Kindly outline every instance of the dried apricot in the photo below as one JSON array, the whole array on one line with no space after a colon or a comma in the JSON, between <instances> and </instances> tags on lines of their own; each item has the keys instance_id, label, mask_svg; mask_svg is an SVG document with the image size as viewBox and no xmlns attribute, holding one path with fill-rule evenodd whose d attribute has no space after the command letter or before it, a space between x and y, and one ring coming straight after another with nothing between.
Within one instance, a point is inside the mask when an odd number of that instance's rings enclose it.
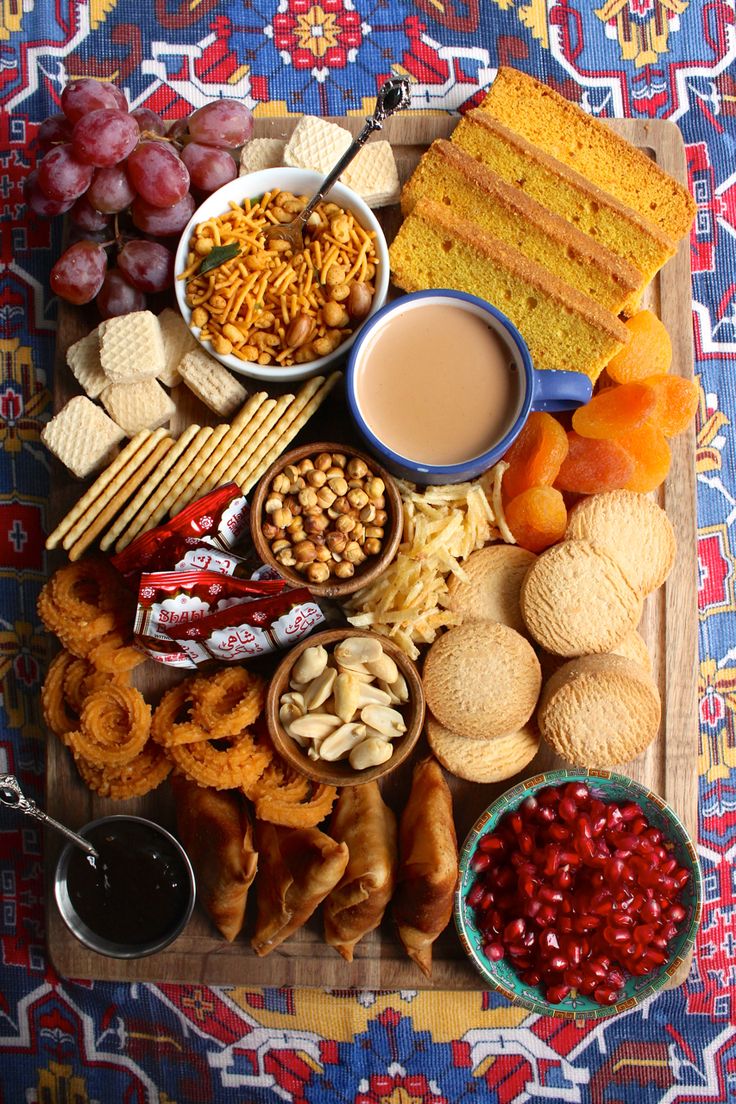
<instances>
[{"instance_id":1,"label":"dried apricot","mask_svg":"<svg viewBox=\"0 0 736 1104\"><path fill-rule=\"evenodd\" d=\"M563 538L567 525L567 512L562 494L551 486L529 487L509 502L505 509L507 523L519 546L533 552L540 552Z\"/></svg>"},{"instance_id":2,"label":"dried apricot","mask_svg":"<svg viewBox=\"0 0 736 1104\"><path fill-rule=\"evenodd\" d=\"M650 310L642 310L627 320L625 324L630 334L630 340L616 356L606 365L606 370L611 379L622 384L643 379L649 376L668 373L672 358L672 348L669 334L660 319Z\"/></svg>"},{"instance_id":3,"label":"dried apricot","mask_svg":"<svg viewBox=\"0 0 736 1104\"><path fill-rule=\"evenodd\" d=\"M505 500L513 499L532 486L552 485L567 453L568 444L564 429L553 416L545 412L532 412L519 435L507 451L504 458L510 465L504 474L502 486Z\"/></svg>"},{"instance_id":4,"label":"dried apricot","mask_svg":"<svg viewBox=\"0 0 736 1104\"><path fill-rule=\"evenodd\" d=\"M572 421L573 429L582 436L599 439L608 439L617 437L645 423L653 412L656 405L656 396L652 389L640 383L630 383L609 387L599 392L585 405L578 408L573 414Z\"/></svg>"},{"instance_id":5,"label":"dried apricot","mask_svg":"<svg viewBox=\"0 0 736 1104\"><path fill-rule=\"evenodd\" d=\"M593 494L625 488L634 472L634 460L621 443L611 440L584 438L572 430L568 435L569 450L554 485L562 491L584 494Z\"/></svg>"},{"instance_id":6,"label":"dried apricot","mask_svg":"<svg viewBox=\"0 0 736 1104\"><path fill-rule=\"evenodd\" d=\"M634 471L624 489L645 493L654 490L664 481L668 473L671 461L670 447L661 430L654 425L648 424L628 432L624 441L620 442L632 456L634 461Z\"/></svg>"},{"instance_id":7,"label":"dried apricot","mask_svg":"<svg viewBox=\"0 0 736 1104\"><path fill-rule=\"evenodd\" d=\"M672 437L684 431L691 423L697 410L699 401L699 389L694 381L671 375L658 375L649 377L642 381L644 385L653 389L656 396L656 406L648 421L660 428L666 438Z\"/></svg>"}]
</instances>

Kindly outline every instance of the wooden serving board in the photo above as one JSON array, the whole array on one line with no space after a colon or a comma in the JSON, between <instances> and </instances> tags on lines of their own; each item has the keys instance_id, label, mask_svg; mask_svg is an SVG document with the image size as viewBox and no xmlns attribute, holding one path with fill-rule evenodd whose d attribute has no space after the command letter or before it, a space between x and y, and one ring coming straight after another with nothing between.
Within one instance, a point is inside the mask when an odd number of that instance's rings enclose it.
<instances>
[{"instance_id":1,"label":"wooden serving board","mask_svg":"<svg viewBox=\"0 0 736 1104\"><path fill-rule=\"evenodd\" d=\"M390 918L358 945L351 965L323 942L319 915L266 958L255 957L247 939L252 927L252 893L244 934L232 945L221 939L199 908L186 930L170 948L152 957L129 961L102 957L84 947L66 930L53 900L53 873L60 847L56 836L47 838L47 941L51 959L61 975L97 979L181 981L195 983L378 989L479 989L486 988L464 955L452 923L435 944L433 976L429 981L406 956L392 929ZM657 494L675 529L679 549L675 566L665 586L647 599L641 628L652 653L654 675L663 699L661 734L642 757L620 769L663 796L675 808L694 837L697 831L696 620L696 543L694 430L672 440L672 465L667 482ZM142 813L170 827L173 822L171 798L166 784L146 797L121 803L95 797L80 781L69 755L58 740L49 738L47 766L47 811L74 827L111 812ZM693 375L689 244L686 239L648 291L647 304L660 315L670 334L674 352L672 371L685 377ZM384 132L394 146L402 182L410 175L424 149L435 137L448 137L457 121L445 115L412 115L390 119ZM646 151L670 174L686 182L685 152L679 129L665 121L615 121L611 125L619 134ZM91 314L63 307L59 323L55 392L58 407L77 389L64 361L67 346L95 325ZM460 842L484 808L519 778L497 785L481 785L450 778L454 796L458 838ZM295 441L333 439L351 443L349 421L341 397L334 397ZM51 523L55 523L80 496L80 487L57 465L52 482ZM152 662L143 665L138 683L152 702L177 675ZM385 781L384 797L400 813L408 791L412 767L398 769ZM202 424L216 420L188 393L178 397L179 412L176 432L195 419ZM295 119L257 119L256 137L288 137L295 124ZM544 747L524 775L564 765ZM400 222L398 205L378 212L390 242ZM335 120L357 132L361 118Z\"/></svg>"}]
</instances>

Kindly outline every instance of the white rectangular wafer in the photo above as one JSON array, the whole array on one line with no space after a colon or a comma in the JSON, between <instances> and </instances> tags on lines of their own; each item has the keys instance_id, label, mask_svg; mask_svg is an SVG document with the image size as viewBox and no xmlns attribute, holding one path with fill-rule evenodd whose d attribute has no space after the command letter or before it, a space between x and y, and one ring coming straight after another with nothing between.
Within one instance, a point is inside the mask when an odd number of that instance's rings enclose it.
<instances>
[{"instance_id":1,"label":"white rectangular wafer","mask_svg":"<svg viewBox=\"0 0 736 1104\"><path fill-rule=\"evenodd\" d=\"M199 347L185 355L179 364L179 373L186 386L207 406L221 417L227 418L234 414L245 401L247 397L247 391L220 362L216 360Z\"/></svg>"},{"instance_id":2,"label":"white rectangular wafer","mask_svg":"<svg viewBox=\"0 0 736 1104\"><path fill-rule=\"evenodd\" d=\"M145 379L137 383L111 385L101 394L101 401L112 418L124 431L127 436L132 436L145 428L153 430L168 423L176 411L175 404L160 384L154 379Z\"/></svg>"},{"instance_id":3,"label":"white rectangular wafer","mask_svg":"<svg viewBox=\"0 0 736 1104\"><path fill-rule=\"evenodd\" d=\"M135 497L131 500L100 542L100 546L103 551L109 549L148 502L167 474L179 459L201 428L195 424L186 429L165 456L161 462L137 491Z\"/></svg>"},{"instance_id":4,"label":"white rectangular wafer","mask_svg":"<svg viewBox=\"0 0 736 1104\"><path fill-rule=\"evenodd\" d=\"M102 369L100 358L100 348L98 330L96 329L89 334L73 344L68 348L66 356L67 363L76 380L91 399L96 399L109 383Z\"/></svg>"},{"instance_id":5,"label":"white rectangular wafer","mask_svg":"<svg viewBox=\"0 0 736 1104\"><path fill-rule=\"evenodd\" d=\"M145 310L130 313L105 320L99 326L101 368L111 383L129 383L159 376L165 367L165 356L163 339L158 319L152 312Z\"/></svg>"},{"instance_id":6,"label":"white rectangular wafer","mask_svg":"<svg viewBox=\"0 0 736 1104\"><path fill-rule=\"evenodd\" d=\"M78 478L84 478L92 472L110 463L117 447L126 436L121 429L102 409L85 396L78 396L69 400L42 430L41 439L50 451Z\"/></svg>"},{"instance_id":7,"label":"white rectangular wafer","mask_svg":"<svg viewBox=\"0 0 736 1104\"><path fill-rule=\"evenodd\" d=\"M69 550L107 507L110 501L115 498L123 487L133 480L147 459L162 439L169 439L164 429L159 429L154 433L149 433L142 439L136 451L130 455L126 463L118 468L112 480L105 488L102 494L83 511L79 514L62 539L62 547ZM130 489L131 494L145 476L141 475Z\"/></svg>"},{"instance_id":8,"label":"white rectangular wafer","mask_svg":"<svg viewBox=\"0 0 736 1104\"><path fill-rule=\"evenodd\" d=\"M169 308L165 308L158 316L164 346L165 362L164 369L160 372L158 377L161 383L170 388L179 384L181 380L178 370L179 364L186 354L191 352L199 347L197 342L186 323L179 313Z\"/></svg>"},{"instance_id":9,"label":"white rectangular wafer","mask_svg":"<svg viewBox=\"0 0 736 1104\"><path fill-rule=\"evenodd\" d=\"M335 124L314 116L304 115L298 122L285 148L283 158L285 165L315 170L326 175L352 143L352 136L349 131Z\"/></svg>"},{"instance_id":10,"label":"white rectangular wafer","mask_svg":"<svg viewBox=\"0 0 736 1104\"><path fill-rule=\"evenodd\" d=\"M278 167L283 164L283 158L286 141L281 139L267 138L255 138L246 143L241 150L239 176L264 169Z\"/></svg>"},{"instance_id":11,"label":"white rectangular wafer","mask_svg":"<svg viewBox=\"0 0 736 1104\"><path fill-rule=\"evenodd\" d=\"M340 179L361 196L369 207L376 208L399 202L400 194L400 184L397 166L391 145L388 141L381 140L368 143L360 150Z\"/></svg>"}]
</instances>

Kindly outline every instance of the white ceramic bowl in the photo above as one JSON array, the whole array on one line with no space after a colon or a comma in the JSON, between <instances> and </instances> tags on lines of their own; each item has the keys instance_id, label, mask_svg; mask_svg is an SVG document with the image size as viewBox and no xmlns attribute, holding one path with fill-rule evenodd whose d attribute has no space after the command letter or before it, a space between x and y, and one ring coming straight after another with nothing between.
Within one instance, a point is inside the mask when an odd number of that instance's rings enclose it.
<instances>
[{"instance_id":1,"label":"white ceramic bowl","mask_svg":"<svg viewBox=\"0 0 736 1104\"><path fill-rule=\"evenodd\" d=\"M299 381L321 373L340 359L349 351L362 325L384 304L389 284L389 260L387 243L381 227L374 214L357 194L345 185L337 183L325 198L352 212L362 227L375 232L376 251L378 258L375 292L370 312L349 338L330 354L306 363L284 367L243 362L232 355L217 355L209 343L203 343L203 348L227 367L240 375L271 382ZM289 167L280 167L260 171L236 178L212 194L198 207L181 235L175 258L175 273L185 270L190 238L195 226L201 222L226 212L230 202L242 202L246 197L255 198L276 187L296 194L312 196L322 180L322 175L313 171ZM179 309L188 325L191 321L191 310L185 302L186 281L175 280L175 288ZM198 339L199 332L195 327L192 332Z\"/></svg>"}]
</instances>

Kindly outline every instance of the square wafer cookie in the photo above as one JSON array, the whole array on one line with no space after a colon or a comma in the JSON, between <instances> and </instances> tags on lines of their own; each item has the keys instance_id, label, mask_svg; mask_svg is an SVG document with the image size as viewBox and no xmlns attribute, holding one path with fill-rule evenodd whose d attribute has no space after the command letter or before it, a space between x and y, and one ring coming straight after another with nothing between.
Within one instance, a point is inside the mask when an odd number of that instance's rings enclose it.
<instances>
[{"instance_id":1,"label":"square wafer cookie","mask_svg":"<svg viewBox=\"0 0 736 1104\"><path fill-rule=\"evenodd\" d=\"M198 348L198 344L181 315L170 308L165 308L158 316L158 320L161 330L164 345L165 361L165 367L158 377L161 383L170 388L178 385L181 381L181 377L178 371L178 365L186 354Z\"/></svg>"},{"instance_id":2,"label":"square wafer cookie","mask_svg":"<svg viewBox=\"0 0 736 1104\"><path fill-rule=\"evenodd\" d=\"M116 447L124 439L124 432L100 408L87 397L77 396L68 401L42 430L41 439L50 451L78 478L83 478L112 460Z\"/></svg>"},{"instance_id":3,"label":"square wafer cookie","mask_svg":"<svg viewBox=\"0 0 736 1104\"><path fill-rule=\"evenodd\" d=\"M391 145L388 141L374 141L363 147L350 165L341 176L341 180L360 195L369 207L375 208L397 203L400 197L400 185L397 166Z\"/></svg>"},{"instance_id":4,"label":"square wafer cookie","mask_svg":"<svg viewBox=\"0 0 736 1104\"><path fill-rule=\"evenodd\" d=\"M235 413L247 398L247 391L220 363L206 353L200 347L185 356L179 366L179 372L184 383L202 402L221 417L226 418Z\"/></svg>"},{"instance_id":5,"label":"square wafer cookie","mask_svg":"<svg viewBox=\"0 0 736 1104\"><path fill-rule=\"evenodd\" d=\"M100 348L98 332L96 328L89 334L73 344L68 348L66 357L68 366L77 381L89 397L93 399L99 396L109 382L102 369L100 358Z\"/></svg>"},{"instance_id":6,"label":"square wafer cookie","mask_svg":"<svg viewBox=\"0 0 736 1104\"><path fill-rule=\"evenodd\" d=\"M284 165L316 170L324 174L330 170L352 142L352 135L342 127L313 116L305 115L298 122L284 152Z\"/></svg>"},{"instance_id":7,"label":"square wafer cookie","mask_svg":"<svg viewBox=\"0 0 736 1104\"><path fill-rule=\"evenodd\" d=\"M143 429L154 430L169 422L176 409L174 403L160 384L154 379L145 379L135 383L110 385L101 395L101 401L112 418L128 436L133 436Z\"/></svg>"},{"instance_id":8,"label":"square wafer cookie","mask_svg":"<svg viewBox=\"0 0 736 1104\"><path fill-rule=\"evenodd\" d=\"M162 333L157 317L151 311L138 311L105 320L99 326L101 368L112 384L126 384L158 376L165 368L166 361Z\"/></svg>"},{"instance_id":9,"label":"square wafer cookie","mask_svg":"<svg viewBox=\"0 0 736 1104\"><path fill-rule=\"evenodd\" d=\"M255 138L248 142L241 150L239 175L245 175L252 172L268 168L280 167L283 163L283 159L286 141L281 139L267 138Z\"/></svg>"}]
</instances>

